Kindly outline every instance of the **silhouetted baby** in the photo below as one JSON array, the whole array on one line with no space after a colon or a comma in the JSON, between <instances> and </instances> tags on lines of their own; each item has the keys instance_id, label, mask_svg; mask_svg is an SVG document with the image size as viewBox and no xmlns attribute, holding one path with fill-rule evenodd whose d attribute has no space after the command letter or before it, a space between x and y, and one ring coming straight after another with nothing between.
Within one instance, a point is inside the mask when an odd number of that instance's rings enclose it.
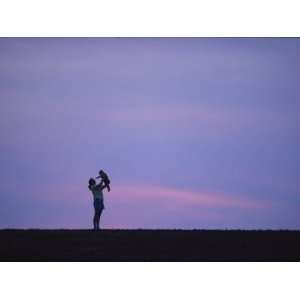
<instances>
[{"instance_id":1,"label":"silhouetted baby","mask_svg":"<svg viewBox=\"0 0 300 300\"><path fill-rule=\"evenodd\" d=\"M107 187L108 192L110 192L110 180L107 174L102 170L99 171L99 176L95 178L101 178L101 180L100 185L103 181L104 182L106 189Z\"/></svg>"}]
</instances>

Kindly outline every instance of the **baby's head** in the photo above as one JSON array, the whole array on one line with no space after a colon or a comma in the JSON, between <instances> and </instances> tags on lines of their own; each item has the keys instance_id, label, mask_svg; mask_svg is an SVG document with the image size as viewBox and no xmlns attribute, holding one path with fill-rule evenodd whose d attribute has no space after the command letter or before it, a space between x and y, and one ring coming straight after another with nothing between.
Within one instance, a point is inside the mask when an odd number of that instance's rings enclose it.
<instances>
[{"instance_id":1,"label":"baby's head","mask_svg":"<svg viewBox=\"0 0 300 300\"><path fill-rule=\"evenodd\" d=\"M105 172L102 170L101 170L97 173L100 175L95 178L99 179L97 178L103 178L104 175L105 177Z\"/></svg>"}]
</instances>

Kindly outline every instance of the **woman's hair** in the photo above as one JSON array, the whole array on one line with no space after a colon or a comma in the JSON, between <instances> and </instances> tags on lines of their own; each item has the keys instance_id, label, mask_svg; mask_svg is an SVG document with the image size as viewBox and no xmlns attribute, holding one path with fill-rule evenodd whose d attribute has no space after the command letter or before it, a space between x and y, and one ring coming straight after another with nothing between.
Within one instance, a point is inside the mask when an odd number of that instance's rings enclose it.
<instances>
[{"instance_id":1,"label":"woman's hair","mask_svg":"<svg viewBox=\"0 0 300 300\"><path fill-rule=\"evenodd\" d=\"M92 178L90 178L89 181L89 186L95 185L96 183L96 181Z\"/></svg>"}]
</instances>

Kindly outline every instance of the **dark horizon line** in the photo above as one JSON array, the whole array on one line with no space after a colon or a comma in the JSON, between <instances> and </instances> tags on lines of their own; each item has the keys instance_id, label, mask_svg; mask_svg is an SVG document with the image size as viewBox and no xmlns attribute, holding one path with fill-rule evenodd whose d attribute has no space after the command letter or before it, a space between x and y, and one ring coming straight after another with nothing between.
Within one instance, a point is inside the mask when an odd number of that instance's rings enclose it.
<instances>
[{"instance_id":1,"label":"dark horizon line","mask_svg":"<svg viewBox=\"0 0 300 300\"><path fill-rule=\"evenodd\" d=\"M104 231L296 231L300 231L300 229L289 229L285 228L277 229L272 229L266 228L268 229L260 228L254 229L232 228L221 229L219 228L212 229L200 228L189 229L175 228L104 228L99 230L99 232ZM0 228L0 232L3 231L94 231L93 229L89 228Z\"/></svg>"}]
</instances>

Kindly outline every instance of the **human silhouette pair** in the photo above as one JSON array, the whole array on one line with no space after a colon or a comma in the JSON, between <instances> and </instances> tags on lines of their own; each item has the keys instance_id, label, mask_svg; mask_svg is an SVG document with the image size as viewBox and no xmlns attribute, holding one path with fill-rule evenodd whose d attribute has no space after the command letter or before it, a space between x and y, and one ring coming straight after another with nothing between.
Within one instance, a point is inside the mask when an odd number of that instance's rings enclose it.
<instances>
[{"instance_id":1,"label":"human silhouette pair","mask_svg":"<svg viewBox=\"0 0 300 300\"><path fill-rule=\"evenodd\" d=\"M110 180L107 174L102 170L101 171L100 169L99 174L100 175L95 178L101 178L101 181L97 184L95 179L94 178L90 178L88 187L91 192L92 192L93 196L94 215L93 220L93 226L94 230L99 230L100 228L99 223L100 225L100 218L102 214L104 208L104 202L103 191L106 187L109 193L110 189Z\"/></svg>"}]
</instances>

